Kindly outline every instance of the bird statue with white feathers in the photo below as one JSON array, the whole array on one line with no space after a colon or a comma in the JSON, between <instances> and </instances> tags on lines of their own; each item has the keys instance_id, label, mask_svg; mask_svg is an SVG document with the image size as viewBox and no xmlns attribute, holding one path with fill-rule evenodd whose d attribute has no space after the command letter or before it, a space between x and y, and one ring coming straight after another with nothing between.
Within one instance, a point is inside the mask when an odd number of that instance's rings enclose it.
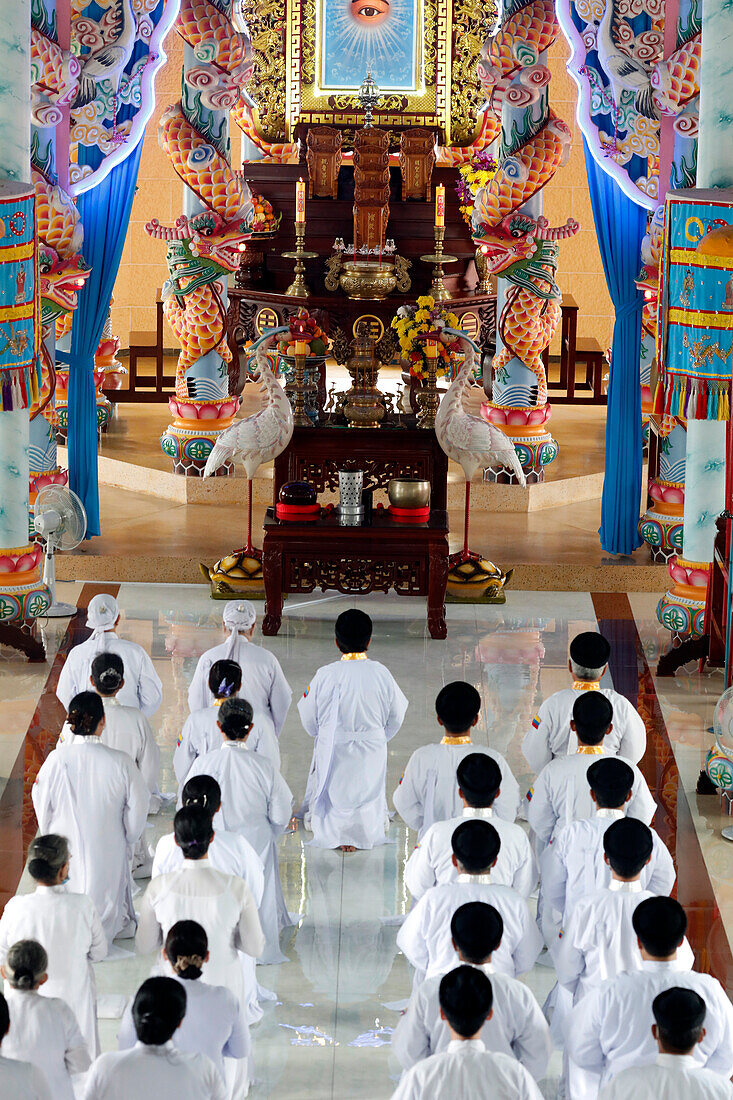
<instances>
[{"instance_id":1,"label":"bird statue with white feathers","mask_svg":"<svg viewBox=\"0 0 733 1100\"><path fill-rule=\"evenodd\" d=\"M466 480L464 528L464 544L462 550L449 558L449 590L456 594L473 594L478 586L485 586L484 596L502 603L505 598L501 591L511 576L511 571L505 575L494 565L469 550L468 540L470 509L471 480L477 469L493 466L502 466L510 468L520 484L526 487L526 479L513 444L499 428L466 411L463 405L464 394L471 385L475 358L474 344L461 332L444 329L446 333L463 339L466 353L455 379L442 399L435 420L435 433L441 447L449 458L462 466Z\"/></svg>"},{"instance_id":2,"label":"bird statue with white feathers","mask_svg":"<svg viewBox=\"0 0 733 1100\"><path fill-rule=\"evenodd\" d=\"M263 406L257 413L236 422L222 434L216 442L207 460L203 476L208 479L222 466L239 460L243 464L248 481L248 532L246 545L220 561L211 569L202 564L200 568L212 585L212 595L221 598L229 598L242 591L253 581L261 583L261 551L252 545L252 481L260 465L276 458L289 445L294 429L292 408L284 390L275 377L268 361L264 340L256 349L254 359L260 384L260 392L264 395Z\"/></svg>"}]
</instances>

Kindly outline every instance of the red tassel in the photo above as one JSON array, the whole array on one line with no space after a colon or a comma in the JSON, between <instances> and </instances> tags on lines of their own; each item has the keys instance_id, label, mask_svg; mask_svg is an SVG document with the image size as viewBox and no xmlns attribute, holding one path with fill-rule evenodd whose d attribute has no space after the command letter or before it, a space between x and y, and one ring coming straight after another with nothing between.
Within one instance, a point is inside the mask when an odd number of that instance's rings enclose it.
<instances>
[{"instance_id":1,"label":"red tassel","mask_svg":"<svg viewBox=\"0 0 733 1100\"><path fill-rule=\"evenodd\" d=\"M705 419L707 411L707 386L702 380L699 386L698 397L696 407L696 419Z\"/></svg>"}]
</instances>

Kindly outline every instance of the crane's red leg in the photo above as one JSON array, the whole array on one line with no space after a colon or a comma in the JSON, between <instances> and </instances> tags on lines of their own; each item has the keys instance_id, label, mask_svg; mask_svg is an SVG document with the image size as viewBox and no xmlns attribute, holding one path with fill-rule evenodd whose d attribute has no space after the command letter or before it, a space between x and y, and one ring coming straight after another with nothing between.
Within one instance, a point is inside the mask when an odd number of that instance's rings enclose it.
<instances>
[{"instance_id":1,"label":"crane's red leg","mask_svg":"<svg viewBox=\"0 0 733 1100\"><path fill-rule=\"evenodd\" d=\"M252 544L252 510L253 506L252 493L253 487L252 478L248 478L248 529L247 536L246 551L249 552L253 549Z\"/></svg>"},{"instance_id":2,"label":"crane's red leg","mask_svg":"<svg viewBox=\"0 0 733 1100\"><path fill-rule=\"evenodd\" d=\"M464 523L464 542L463 551L464 559L468 559L469 555L468 542L470 509L471 483L469 479L466 479L465 492Z\"/></svg>"}]
</instances>

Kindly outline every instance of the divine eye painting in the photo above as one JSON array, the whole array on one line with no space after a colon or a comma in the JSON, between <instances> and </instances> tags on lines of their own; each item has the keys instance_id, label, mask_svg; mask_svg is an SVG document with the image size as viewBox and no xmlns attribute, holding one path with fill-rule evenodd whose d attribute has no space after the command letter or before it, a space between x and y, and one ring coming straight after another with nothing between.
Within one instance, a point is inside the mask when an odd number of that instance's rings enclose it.
<instances>
[{"instance_id":1,"label":"divine eye painting","mask_svg":"<svg viewBox=\"0 0 733 1100\"><path fill-rule=\"evenodd\" d=\"M357 91L368 70L383 91L417 91L420 76L418 52L421 39L421 0L321 0L318 10L318 40L320 48L319 84L322 91Z\"/></svg>"}]
</instances>

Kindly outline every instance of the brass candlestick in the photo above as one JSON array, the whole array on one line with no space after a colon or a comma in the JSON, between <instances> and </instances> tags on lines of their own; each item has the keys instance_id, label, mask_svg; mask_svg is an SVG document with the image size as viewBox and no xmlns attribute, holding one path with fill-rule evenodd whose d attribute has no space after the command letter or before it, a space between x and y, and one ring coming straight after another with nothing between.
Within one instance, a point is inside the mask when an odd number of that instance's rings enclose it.
<instances>
[{"instance_id":1,"label":"brass candlestick","mask_svg":"<svg viewBox=\"0 0 733 1100\"><path fill-rule=\"evenodd\" d=\"M433 254L420 256L422 261L434 265L433 278L430 290L431 296L437 301L450 300L451 296L444 285L444 278L443 265L456 262L458 257L443 253L443 245L445 234L445 227L434 226L435 249Z\"/></svg>"},{"instance_id":2,"label":"brass candlestick","mask_svg":"<svg viewBox=\"0 0 733 1100\"><path fill-rule=\"evenodd\" d=\"M305 239L306 222L296 222L295 225L296 247L294 251L283 252L281 257L295 260L294 279L285 292L287 296L299 298L307 298L310 292L305 280L305 264L303 260L317 258L318 252L306 251L303 247Z\"/></svg>"},{"instance_id":3,"label":"brass candlestick","mask_svg":"<svg viewBox=\"0 0 733 1100\"><path fill-rule=\"evenodd\" d=\"M417 420L418 429L432 429L435 425L435 419L440 403L440 396L437 386L437 358L426 356L427 360L428 377L426 381L418 392L416 397L419 410Z\"/></svg>"}]
</instances>

